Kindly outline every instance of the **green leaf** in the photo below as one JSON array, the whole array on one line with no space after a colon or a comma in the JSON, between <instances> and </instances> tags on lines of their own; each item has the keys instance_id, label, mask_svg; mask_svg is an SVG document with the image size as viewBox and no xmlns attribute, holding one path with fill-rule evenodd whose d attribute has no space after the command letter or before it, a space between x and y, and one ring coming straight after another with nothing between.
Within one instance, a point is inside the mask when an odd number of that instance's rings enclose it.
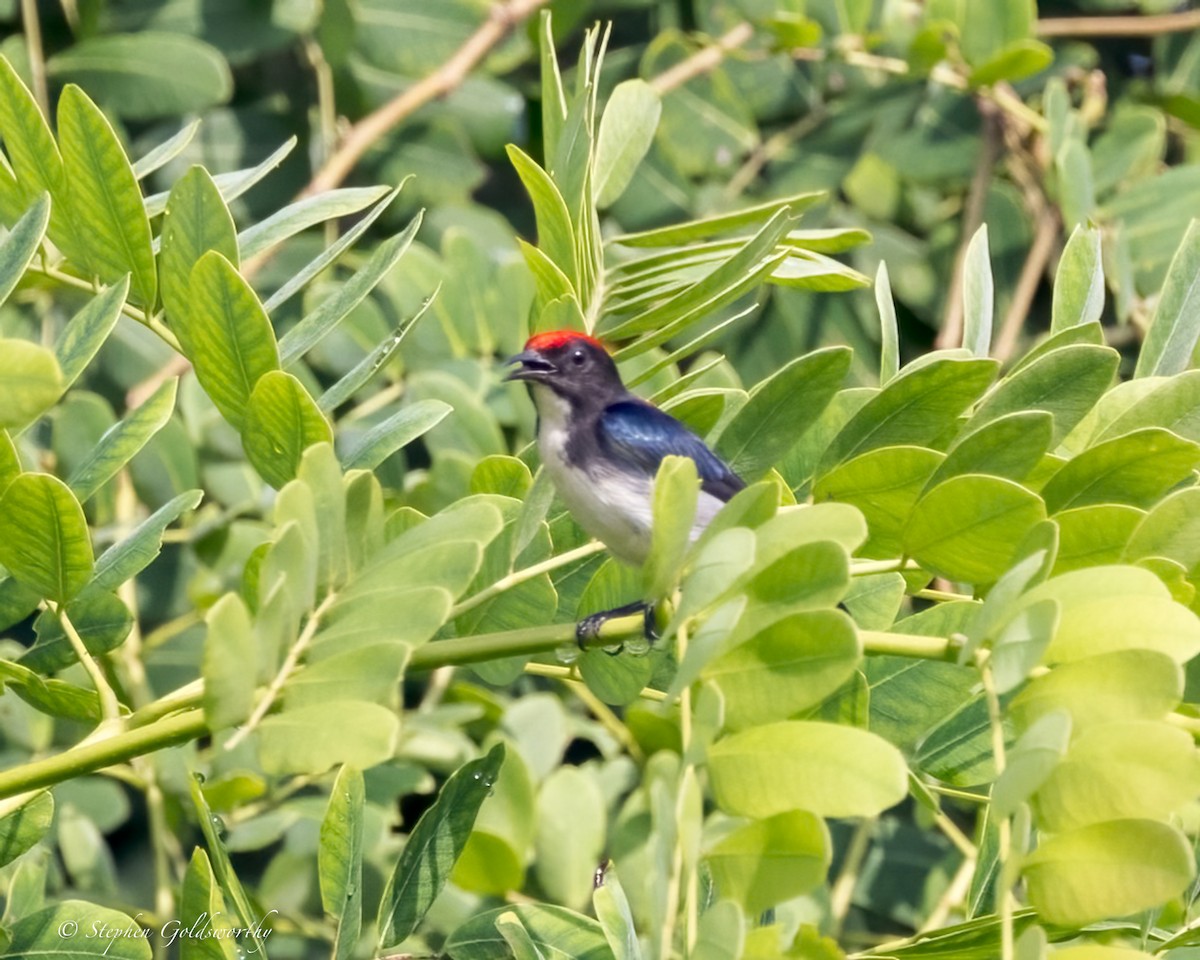
<instances>
[{"instance_id":1,"label":"green leaf","mask_svg":"<svg viewBox=\"0 0 1200 960\"><path fill-rule=\"evenodd\" d=\"M677 580L688 547L699 495L699 484L695 461L688 457L668 456L663 458L654 481L652 538L644 573L644 592L646 597L655 600L665 596Z\"/></svg>"},{"instance_id":2,"label":"green leaf","mask_svg":"<svg viewBox=\"0 0 1200 960\"><path fill-rule=\"evenodd\" d=\"M72 385L89 365L105 342L117 322L128 293L130 279L126 276L101 293L75 314L62 330L55 344L55 356L62 372L64 390Z\"/></svg>"},{"instance_id":3,"label":"green leaf","mask_svg":"<svg viewBox=\"0 0 1200 960\"><path fill-rule=\"evenodd\" d=\"M194 138L201 124L198 118L183 126L181 130L152 149L132 164L136 178L140 181L160 169L183 152Z\"/></svg>"},{"instance_id":4,"label":"green leaf","mask_svg":"<svg viewBox=\"0 0 1200 960\"><path fill-rule=\"evenodd\" d=\"M31 957L49 960L150 960L152 951L148 936L97 937L93 933L98 930L121 931L140 926L126 914L79 900L63 900L19 919L9 929L7 942L0 950L0 960L27 960ZM65 930L74 931L69 938L64 935Z\"/></svg>"},{"instance_id":5,"label":"green leaf","mask_svg":"<svg viewBox=\"0 0 1200 960\"><path fill-rule=\"evenodd\" d=\"M59 148L35 100L7 59L0 55L0 136L18 182L20 200L16 210L26 209L44 193L49 193L52 199L49 233L51 240L68 254L74 249L75 233L71 220L69 194Z\"/></svg>"},{"instance_id":6,"label":"green leaf","mask_svg":"<svg viewBox=\"0 0 1200 960\"><path fill-rule=\"evenodd\" d=\"M817 419L841 386L850 367L852 352L844 347L831 347L808 354L789 363L753 388L748 399L720 435L717 448L735 472L749 482L754 482L779 461Z\"/></svg>"},{"instance_id":7,"label":"green leaf","mask_svg":"<svg viewBox=\"0 0 1200 960\"><path fill-rule=\"evenodd\" d=\"M825 193L820 191L797 194L739 210L684 223L637 233L620 235L612 239L610 243L636 247L661 247L686 245L712 237L758 227L772 219L779 211L787 211L789 220L796 217L805 210L824 199Z\"/></svg>"},{"instance_id":8,"label":"green leaf","mask_svg":"<svg viewBox=\"0 0 1200 960\"><path fill-rule=\"evenodd\" d=\"M1190 734L1165 722L1140 720L1113 723L1089 728L1073 741L1065 758L1038 792L1035 807L1040 825L1050 832L1058 833L1099 822L1128 818L1167 820L1191 801L1200 790L1200 760Z\"/></svg>"},{"instance_id":9,"label":"green leaf","mask_svg":"<svg viewBox=\"0 0 1200 960\"><path fill-rule=\"evenodd\" d=\"M366 432L356 444L340 458L345 469L374 469L392 454L430 430L452 412L450 405L436 399L423 399L410 404Z\"/></svg>"},{"instance_id":10,"label":"green leaf","mask_svg":"<svg viewBox=\"0 0 1200 960\"><path fill-rule=\"evenodd\" d=\"M332 243L325 247L299 271L282 284L265 302L264 307L270 313L298 292L358 241L389 207L398 196L410 177L406 177L370 210Z\"/></svg>"},{"instance_id":11,"label":"green leaf","mask_svg":"<svg viewBox=\"0 0 1200 960\"><path fill-rule=\"evenodd\" d=\"M85 503L110 479L134 457L145 445L169 420L174 409L178 378L172 378L163 382L146 401L105 432L95 446L72 472L67 482L81 503Z\"/></svg>"},{"instance_id":12,"label":"green leaf","mask_svg":"<svg viewBox=\"0 0 1200 960\"><path fill-rule=\"evenodd\" d=\"M147 567L160 553L162 536L167 527L186 512L195 509L203 497L202 490L189 490L174 497L141 523L128 537L106 550L96 561L91 587L107 591L114 590Z\"/></svg>"},{"instance_id":13,"label":"green leaf","mask_svg":"<svg viewBox=\"0 0 1200 960\"><path fill-rule=\"evenodd\" d=\"M593 873L604 852L607 819L605 798L592 772L577 767L563 766L551 772L541 784L535 813L535 870L539 885L552 901L581 910L590 901L593 890Z\"/></svg>"},{"instance_id":14,"label":"green leaf","mask_svg":"<svg viewBox=\"0 0 1200 960\"><path fill-rule=\"evenodd\" d=\"M282 365L288 367L319 343L327 335L334 330L389 272L408 249L421 225L423 213L418 213L402 233L381 243L365 264L334 293L308 314L281 339L279 347Z\"/></svg>"},{"instance_id":15,"label":"green leaf","mask_svg":"<svg viewBox=\"0 0 1200 960\"><path fill-rule=\"evenodd\" d=\"M198 778L192 777L187 785L212 865L212 871L227 901L232 903L241 926L247 935L244 947L249 952L263 953L263 942L259 934L262 919L255 914L243 887L231 864L222 836L223 822L214 816L202 791ZM211 874L202 870L203 864L197 864L197 873L211 886Z\"/></svg>"},{"instance_id":16,"label":"green leaf","mask_svg":"<svg viewBox=\"0 0 1200 960\"><path fill-rule=\"evenodd\" d=\"M538 38L541 84L541 104L544 151L547 156L552 156L556 153L567 111L566 98L556 55L550 10L540 13Z\"/></svg>"},{"instance_id":17,"label":"green leaf","mask_svg":"<svg viewBox=\"0 0 1200 960\"><path fill-rule=\"evenodd\" d=\"M236 593L226 593L212 606L205 618L207 628L202 667L204 682L203 702L206 722L210 729L216 731L234 726L248 718L254 705L259 644L248 609Z\"/></svg>"},{"instance_id":18,"label":"green leaf","mask_svg":"<svg viewBox=\"0 0 1200 960\"><path fill-rule=\"evenodd\" d=\"M1059 618L1059 606L1052 598L1026 606L1010 619L994 638L991 662L997 691L1002 694L1007 693L1025 681L1035 666L1039 664L1057 629Z\"/></svg>"},{"instance_id":19,"label":"green leaf","mask_svg":"<svg viewBox=\"0 0 1200 960\"><path fill-rule=\"evenodd\" d=\"M989 815L1001 819L1012 816L1020 805L1029 799L1051 775L1067 750L1071 729L1071 716L1064 710L1058 710L1042 716L1023 733L1007 753L1005 769L996 781L991 792L991 809Z\"/></svg>"},{"instance_id":20,"label":"green leaf","mask_svg":"<svg viewBox=\"0 0 1200 960\"><path fill-rule=\"evenodd\" d=\"M353 767L343 766L333 784L327 809L321 824L318 862L322 904L327 915L336 919L337 932L332 960L343 960L352 956L361 931L362 913L362 874L363 870L365 789L362 773Z\"/></svg>"},{"instance_id":21,"label":"green leaf","mask_svg":"<svg viewBox=\"0 0 1200 960\"><path fill-rule=\"evenodd\" d=\"M1102 313L1105 299L1104 274L1101 253L1101 235L1098 229L1075 226L1060 259L1054 283L1053 294L1051 332L1058 333L1073 326L1098 322Z\"/></svg>"},{"instance_id":22,"label":"green leaf","mask_svg":"<svg viewBox=\"0 0 1200 960\"><path fill-rule=\"evenodd\" d=\"M51 202L48 194L42 194L12 227L5 238L0 243L0 306L4 303L23 276L39 247L50 220Z\"/></svg>"},{"instance_id":23,"label":"green leaf","mask_svg":"<svg viewBox=\"0 0 1200 960\"><path fill-rule=\"evenodd\" d=\"M176 318L176 330L185 354L192 361L198 379L225 419L240 431L244 425L254 385L264 374L280 368L279 357L271 324L254 291L230 261L215 250L203 255L192 270L190 290L192 302L185 321Z\"/></svg>"},{"instance_id":24,"label":"green leaf","mask_svg":"<svg viewBox=\"0 0 1200 960\"><path fill-rule=\"evenodd\" d=\"M1072 228L1087 222L1095 210L1095 197L1092 172L1091 156L1080 136L1075 135L1069 137L1055 156L1055 165L1059 186L1059 204L1065 225Z\"/></svg>"},{"instance_id":25,"label":"green leaf","mask_svg":"<svg viewBox=\"0 0 1200 960\"><path fill-rule=\"evenodd\" d=\"M1124 552L1125 558L1133 560L1156 556L1169 558L1180 563L1189 571L1195 571L1200 565L1200 488L1190 487L1172 494L1155 505L1138 525L1127 542Z\"/></svg>"},{"instance_id":26,"label":"green leaf","mask_svg":"<svg viewBox=\"0 0 1200 960\"><path fill-rule=\"evenodd\" d=\"M1140 648L1161 651L1182 664L1200 652L1200 621L1187 609L1173 600L1166 585L1152 572L1138 567L1110 566L1088 568L1060 575L1032 589L1025 595L1023 603L1031 604L1044 599L1055 599L1061 604L1060 622L1047 656L1049 662L1074 660L1109 651Z\"/></svg>"},{"instance_id":27,"label":"green leaf","mask_svg":"<svg viewBox=\"0 0 1200 960\"><path fill-rule=\"evenodd\" d=\"M80 505L68 487L56 478L45 474L26 473L14 479L0 498L0 563L18 580L58 603L66 603L86 584L92 575L93 556L87 524Z\"/></svg>"},{"instance_id":28,"label":"green leaf","mask_svg":"<svg viewBox=\"0 0 1200 960\"><path fill-rule=\"evenodd\" d=\"M1054 522L1058 525L1060 544L1054 568L1056 574L1086 567L1121 561L1127 543L1145 514L1136 508L1114 503L1104 503L1061 511L1055 515Z\"/></svg>"},{"instance_id":29,"label":"green leaf","mask_svg":"<svg viewBox=\"0 0 1200 960\"><path fill-rule=\"evenodd\" d=\"M116 648L127 638L132 626L132 615L123 602L114 594L88 587L67 605L66 612L88 651L97 656ZM46 674L61 670L78 661L75 648L66 634L57 614L51 610L46 610L38 616L34 626L38 637L37 643L20 657L22 665Z\"/></svg>"},{"instance_id":30,"label":"green leaf","mask_svg":"<svg viewBox=\"0 0 1200 960\"><path fill-rule=\"evenodd\" d=\"M1009 713L1019 728L1027 727L1049 711L1066 708L1071 714L1076 735L1093 725L1136 719L1159 720L1178 704L1183 690L1183 676L1180 668L1169 656L1154 650L1123 649L1087 657L1056 666L1050 673L1034 679L1010 702Z\"/></svg>"},{"instance_id":31,"label":"green leaf","mask_svg":"<svg viewBox=\"0 0 1200 960\"><path fill-rule=\"evenodd\" d=\"M989 250L987 224L980 226L968 245L963 265L963 286L964 324L962 345L976 357L986 358L990 351L994 311L994 289Z\"/></svg>"},{"instance_id":32,"label":"green leaf","mask_svg":"<svg viewBox=\"0 0 1200 960\"><path fill-rule=\"evenodd\" d=\"M1176 374L1190 367L1200 334L1200 220L1194 219L1171 261L1151 324L1139 355L1134 377Z\"/></svg>"},{"instance_id":33,"label":"green leaf","mask_svg":"<svg viewBox=\"0 0 1200 960\"><path fill-rule=\"evenodd\" d=\"M906 523L931 476L943 461L943 456L935 451L913 446L889 446L863 454L837 466L814 485L812 497L815 503L835 501L856 507L867 520L870 536L864 548L865 556L896 557L902 552L902 537Z\"/></svg>"},{"instance_id":34,"label":"green leaf","mask_svg":"<svg viewBox=\"0 0 1200 960\"><path fill-rule=\"evenodd\" d=\"M579 267L571 217L565 200L549 174L518 147L509 143L507 153L533 203L537 229L538 247L562 272L576 290L579 285Z\"/></svg>"},{"instance_id":35,"label":"green leaf","mask_svg":"<svg viewBox=\"0 0 1200 960\"><path fill-rule=\"evenodd\" d=\"M274 247L288 238L318 224L352 215L375 203L390 192L390 188L377 186L364 188L341 188L302 198L242 231L238 236L239 253L243 259L248 259Z\"/></svg>"},{"instance_id":36,"label":"green leaf","mask_svg":"<svg viewBox=\"0 0 1200 960\"><path fill-rule=\"evenodd\" d=\"M161 251L159 259L161 294L168 316L174 326L186 326L192 305L191 284L192 271L198 260L210 250L220 253L234 265L239 264L239 253L234 223L217 187L208 172L202 166L194 165L175 182L166 203L161 236Z\"/></svg>"},{"instance_id":37,"label":"green leaf","mask_svg":"<svg viewBox=\"0 0 1200 960\"><path fill-rule=\"evenodd\" d=\"M20 698L35 709L49 716L95 725L101 718L101 711L98 697L94 690L87 690L57 679L46 679L36 672L21 664L0 660L0 679Z\"/></svg>"},{"instance_id":38,"label":"green leaf","mask_svg":"<svg viewBox=\"0 0 1200 960\"><path fill-rule=\"evenodd\" d=\"M612 960L612 954L600 925L595 920L561 907L534 903L518 903L477 913L454 931L442 948L454 960L510 960L512 954L507 942L496 929L496 920L507 912L515 913L536 947L548 956L570 957L574 960Z\"/></svg>"},{"instance_id":39,"label":"green leaf","mask_svg":"<svg viewBox=\"0 0 1200 960\"><path fill-rule=\"evenodd\" d=\"M466 763L447 780L434 804L424 812L414 828L391 876L380 907L380 945L385 947L400 943L414 931L441 890L465 846L480 809L498 775L505 756L504 744L497 744L483 757ZM446 948L453 956L453 951L448 944Z\"/></svg>"},{"instance_id":40,"label":"green leaf","mask_svg":"<svg viewBox=\"0 0 1200 960\"><path fill-rule=\"evenodd\" d=\"M832 853L827 827L820 818L804 811L794 810L750 823L732 832L717 843L705 857L721 895L735 900L749 914L755 914L805 893L822 883L830 865Z\"/></svg>"},{"instance_id":41,"label":"green leaf","mask_svg":"<svg viewBox=\"0 0 1200 960\"><path fill-rule=\"evenodd\" d=\"M974 473L984 474L1022 481L1038 466L1051 444L1054 425L1053 416L1045 411L1022 411L1003 416L989 422L957 440L944 460L929 480L929 489L952 476Z\"/></svg>"},{"instance_id":42,"label":"green leaf","mask_svg":"<svg viewBox=\"0 0 1200 960\"><path fill-rule=\"evenodd\" d=\"M617 876L615 864L610 860L607 868L603 873L592 894L593 909L607 939L614 960L642 960L642 951L628 900Z\"/></svg>"},{"instance_id":43,"label":"green leaf","mask_svg":"<svg viewBox=\"0 0 1200 960\"><path fill-rule=\"evenodd\" d=\"M0 427L19 430L31 423L57 402L63 391L63 379L53 353L26 340L0 338Z\"/></svg>"},{"instance_id":44,"label":"green leaf","mask_svg":"<svg viewBox=\"0 0 1200 960\"><path fill-rule=\"evenodd\" d=\"M2 494L12 480L22 472L22 465L14 444L6 431L0 429L0 494Z\"/></svg>"},{"instance_id":45,"label":"green leaf","mask_svg":"<svg viewBox=\"0 0 1200 960\"><path fill-rule=\"evenodd\" d=\"M1097 444L1071 460L1052 476L1042 490L1047 509L1053 513L1069 508L1109 502L1127 503L1135 506L1148 507L1179 482L1189 476L1200 460L1200 446L1163 429L1146 428Z\"/></svg>"},{"instance_id":46,"label":"green leaf","mask_svg":"<svg viewBox=\"0 0 1200 960\"><path fill-rule=\"evenodd\" d=\"M136 33L85 37L49 59L46 66L48 75L82 85L118 116L138 120L198 112L229 100L233 87L230 69L218 50L198 39L178 32L143 31Z\"/></svg>"},{"instance_id":47,"label":"green leaf","mask_svg":"<svg viewBox=\"0 0 1200 960\"><path fill-rule=\"evenodd\" d=\"M130 273L132 292L148 310L153 310L157 289L157 277L149 223L134 173L115 133L104 115L76 85L70 83L63 92L58 108L58 123L64 173L70 189L71 207L81 244L86 251L85 268L110 284Z\"/></svg>"},{"instance_id":48,"label":"green leaf","mask_svg":"<svg viewBox=\"0 0 1200 960\"><path fill-rule=\"evenodd\" d=\"M332 441L333 435L331 427L300 381L290 374L273 369L260 377L253 389L243 431L242 441L248 460L265 480L278 489L296 476L304 450L313 444Z\"/></svg>"},{"instance_id":49,"label":"green leaf","mask_svg":"<svg viewBox=\"0 0 1200 960\"><path fill-rule=\"evenodd\" d=\"M854 414L830 445L823 459L821 474L845 460L881 447L901 445L930 446L952 426L964 410L977 400L991 382L998 368L997 361L982 358L968 359L936 358L919 366L910 365Z\"/></svg>"},{"instance_id":50,"label":"green leaf","mask_svg":"<svg viewBox=\"0 0 1200 960\"><path fill-rule=\"evenodd\" d=\"M840 611L820 610L791 615L776 621L711 661L704 669L702 677L715 681L720 689L725 707L725 724L728 729L734 731L794 716L819 703L838 689L854 674L861 657L861 647L852 620Z\"/></svg>"},{"instance_id":51,"label":"green leaf","mask_svg":"<svg viewBox=\"0 0 1200 960\"><path fill-rule=\"evenodd\" d=\"M1181 893L1194 876L1195 866L1189 842L1178 830L1164 823L1138 819L1107 821L1044 839L1025 863L1024 872L1030 900L1045 921L1074 927L1111 917L1123 916L1154 907Z\"/></svg>"},{"instance_id":52,"label":"green leaf","mask_svg":"<svg viewBox=\"0 0 1200 960\"><path fill-rule=\"evenodd\" d=\"M907 794L907 766L898 751L879 737L862 730L831 724L800 721L787 721L755 727L719 740L709 749L708 768L717 803L726 813L759 818L801 809L832 817L876 815L900 802Z\"/></svg>"},{"instance_id":53,"label":"green leaf","mask_svg":"<svg viewBox=\"0 0 1200 960\"><path fill-rule=\"evenodd\" d=\"M388 337L381 342L346 374L323 393L318 400L317 405L322 413L329 414L349 399L389 362L416 324L433 304L440 289L440 284L429 297L425 298L415 313L405 321Z\"/></svg>"},{"instance_id":54,"label":"green leaf","mask_svg":"<svg viewBox=\"0 0 1200 960\"><path fill-rule=\"evenodd\" d=\"M223 199L227 203L243 194L279 166L295 147L298 141L297 136L293 136L261 162L253 167L216 175L213 179ZM168 199L168 193L159 193L146 198L144 204L147 215L151 217L157 216L163 212Z\"/></svg>"},{"instance_id":55,"label":"green leaf","mask_svg":"<svg viewBox=\"0 0 1200 960\"><path fill-rule=\"evenodd\" d=\"M1108 347L1079 343L1053 350L1008 376L982 401L968 425L971 431L1011 413L1040 409L1050 413L1055 417L1053 443L1058 444L1080 422L1112 384L1120 358L1116 351Z\"/></svg>"},{"instance_id":56,"label":"green leaf","mask_svg":"<svg viewBox=\"0 0 1200 960\"><path fill-rule=\"evenodd\" d=\"M875 297L881 323L881 334L880 385L884 386L898 374L900 368L898 323L888 269L885 261L881 261L877 272L875 284Z\"/></svg>"},{"instance_id":57,"label":"green leaf","mask_svg":"<svg viewBox=\"0 0 1200 960\"><path fill-rule=\"evenodd\" d=\"M990 85L1004 81L1013 82L1025 79L1038 73L1050 66L1054 60L1054 51L1046 44L1033 39L1024 39L1011 44L993 58L972 70L967 82L973 88Z\"/></svg>"},{"instance_id":58,"label":"green leaf","mask_svg":"<svg viewBox=\"0 0 1200 960\"><path fill-rule=\"evenodd\" d=\"M517 914L511 911L506 911L496 918L495 925L497 931L503 938L511 950L514 960L545 960L545 955L539 950L522 924Z\"/></svg>"},{"instance_id":59,"label":"green leaf","mask_svg":"<svg viewBox=\"0 0 1200 960\"><path fill-rule=\"evenodd\" d=\"M261 724L258 732L260 761L265 772L274 774L291 773L319 774L338 764L347 764L367 768L383 762L392 756L399 731L399 720L394 712L377 704L353 700L341 700L302 706L269 716Z\"/></svg>"},{"instance_id":60,"label":"green leaf","mask_svg":"<svg viewBox=\"0 0 1200 960\"><path fill-rule=\"evenodd\" d=\"M986 584L996 581L1010 566L1021 543L1035 525L1045 518L1046 511L1041 499L1018 484L1002 478L979 475L963 475L944 481L921 498L908 521L903 537L905 551L928 569L950 579L975 584Z\"/></svg>"},{"instance_id":61,"label":"green leaf","mask_svg":"<svg viewBox=\"0 0 1200 960\"><path fill-rule=\"evenodd\" d=\"M217 935L231 929L225 910L225 904L207 855L201 847L195 847L183 880L179 909L181 928L191 930L196 923L203 930L207 922L212 928L212 935L192 937L185 936L178 938L180 960L239 960L232 937Z\"/></svg>"},{"instance_id":62,"label":"green leaf","mask_svg":"<svg viewBox=\"0 0 1200 960\"><path fill-rule=\"evenodd\" d=\"M601 118L593 162L593 186L597 206L603 209L615 202L626 189L640 163L651 145L661 112L661 103L658 93L644 80L635 79L620 83L614 89Z\"/></svg>"},{"instance_id":63,"label":"green leaf","mask_svg":"<svg viewBox=\"0 0 1200 960\"><path fill-rule=\"evenodd\" d=\"M15 810L0 818L0 866L6 866L38 843L49 832L54 812L54 802L52 794L48 791L38 793Z\"/></svg>"}]
</instances>

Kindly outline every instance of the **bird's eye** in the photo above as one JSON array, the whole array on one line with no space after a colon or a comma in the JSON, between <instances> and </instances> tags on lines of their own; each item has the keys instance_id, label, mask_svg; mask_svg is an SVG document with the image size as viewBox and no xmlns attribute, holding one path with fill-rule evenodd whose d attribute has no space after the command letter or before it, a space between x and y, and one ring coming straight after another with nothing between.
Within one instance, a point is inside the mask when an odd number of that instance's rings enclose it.
<instances>
[{"instance_id":1,"label":"bird's eye","mask_svg":"<svg viewBox=\"0 0 1200 960\"><path fill-rule=\"evenodd\" d=\"M575 367L582 367L585 363L587 358L585 352L581 349L576 349L571 355L571 361Z\"/></svg>"}]
</instances>

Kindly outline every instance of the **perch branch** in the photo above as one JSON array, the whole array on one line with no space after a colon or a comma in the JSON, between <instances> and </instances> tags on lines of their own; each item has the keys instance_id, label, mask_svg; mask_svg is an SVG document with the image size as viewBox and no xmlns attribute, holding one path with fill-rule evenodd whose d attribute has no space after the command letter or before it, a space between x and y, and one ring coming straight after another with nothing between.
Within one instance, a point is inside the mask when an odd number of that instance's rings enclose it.
<instances>
[{"instance_id":1,"label":"perch branch","mask_svg":"<svg viewBox=\"0 0 1200 960\"><path fill-rule=\"evenodd\" d=\"M749 22L740 22L713 43L655 77L649 82L659 94L664 94L681 86L690 80L714 70L730 52L746 44L753 35L753 28Z\"/></svg>"},{"instance_id":2,"label":"perch branch","mask_svg":"<svg viewBox=\"0 0 1200 960\"><path fill-rule=\"evenodd\" d=\"M361 158L372 145L401 122L426 104L455 90L493 48L516 26L546 4L549 0L508 0L493 6L487 19L441 67L353 125L337 149L324 164L304 190L301 196L310 196L336 187L341 184Z\"/></svg>"},{"instance_id":3,"label":"perch branch","mask_svg":"<svg viewBox=\"0 0 1200 960\"><path fill-rule=\"evenodd\" d=\"M1044 38L1071 37L1120 37L1149 36L1200 29L1200 9L1148 16L1140 15L1102 17L1069 17L1040 19L1037 23L1037 34Z\"/></svg>"}]
</instances>

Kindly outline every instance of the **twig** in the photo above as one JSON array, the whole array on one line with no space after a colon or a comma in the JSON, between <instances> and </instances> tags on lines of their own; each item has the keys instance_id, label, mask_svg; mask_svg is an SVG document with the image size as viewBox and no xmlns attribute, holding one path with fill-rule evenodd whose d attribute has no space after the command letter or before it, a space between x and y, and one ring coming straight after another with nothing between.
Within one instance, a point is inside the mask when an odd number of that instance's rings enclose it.
<instances>
[{"instance_id":1,"label":"twig","mask_svg":"<svg viewBox=\"0 0 1200 960\"><path fill-rule=\"evenodd\" d=\"M860 820L853 833L839 874L830 892L830 900L829 909L832 927L831 932L835 939L839 936L852 903L853 895L863 862L869 849L875 824L875 818L865 818Z\"/></svg>"},{"instance_id":2,"label":"twig","mask_svg":"<svg viewBox=\"0 0 1200 960\"><path fill-rule=\"evenodd\" d=\"M290 649L282 665L266 691L259 700L247 721L234 732L225 742L224 749L230 751L243 741L258 725L271 709L287 681L298 666L300 658L317 632L322 617L333 604L337 596L335 592L326 596L309 617L302 632Z\"/></svg>"},{"instance_id":3,"label":"twig","mask_svg":"<svg viewBox=\"0 0 1200 960\"><path fill-rule=\"evenodd\" d=\"M49 101L40 25L37 8L37 0L21 0L22 17L25 33L30 75L34 96L44 117L50 119Z\"/></svg>"},{"instance_id":4,"label":"twig","mask_svg":"<svg viewBox=\"0 0 1200 960\"><path fill-rule=\"evenodd\" d=\"M660 95L669 92L697 77L713 70L721 63L730 52L742 46L750 40L754 32L751 23L743 21L732 28L713 43L655 77L649 83Z\"/></svg>"},{"instance_id":5,"label":"twig","mask_svg":"<svg viewBox=\"0 0 1200 960\"><path fill-rule=\"evenodd\" d=\"M1023 266L1013 297L992 351L993 356L1006 363L1012 356L1034 297L1054 250L1059 230L1058 218L1053 208L1047 207L1042 211L1031 248Z\"/></svg>"},{"instance_id":6,"label":"twig","mask_svg":"<svg viewBox=\"0 0 1200 960\"><path fill-rule=\"evenodd\" d=\"M500 594L540 575L603 551L604 545L598 541L593 541L570 551L506 575L479 592L463 600L452 609L448 619L453 619Z\"/></svg>"},{"instance_id":7,"label":"twig","mask_svg":"<svg viewBox=\"0 0 1200 960\"><path fill-rule=\"evenodd\" d=\"M999 124L994 107L989 101L979 100L979 108L984 121L984 136L980 155L969 190L963 217L961 239L955 262L955 267L947 297L942 324L934 345L940 349L954 348L962 345L964 306L962 298L967 247L982 223L987 193L1000 149Z\"/></svg>"},{"instance_id":8,"label":"twig","mask_svg":"<svg viewBox=\"0 0 1200 960\"><path fill-rule=\"evenodd\" d=\"M120 719L120 706L116 695L99 666L86 647L84 642L69 618L63 604L56 604L54 610L81 664L90 677L99 699L102 717L106 721L115 721Z\"/></svg>"},{"instance_id":9,"label":"twig","mask_svg":"<svg viewBox=\"0 0 1200 960\"><path fill-rule=\"evenodd\" d=\"M1137 15L1102 17L1072 17L1040 19L1037 23L1037 35L1044 38L1065 37L1116 37L1149 36L1200 29L1200 10L1194 10L1150 16Z\"/></svg>"},{"instance_id":10,"label":"twig","mask_svg":"<svg viewBox=\"0 0 1200 960\"><path fill-rule=\"evenodd\" d=\"M302 192L302 196L310 196L336 187L341 184L361 158L374 143L409 116L432 100L450 93L462 83L478 63L518 24L550 0L508 0L493 6L487 19L441 67L353 125L340 145Z\"/></svg>"}]
</instances>

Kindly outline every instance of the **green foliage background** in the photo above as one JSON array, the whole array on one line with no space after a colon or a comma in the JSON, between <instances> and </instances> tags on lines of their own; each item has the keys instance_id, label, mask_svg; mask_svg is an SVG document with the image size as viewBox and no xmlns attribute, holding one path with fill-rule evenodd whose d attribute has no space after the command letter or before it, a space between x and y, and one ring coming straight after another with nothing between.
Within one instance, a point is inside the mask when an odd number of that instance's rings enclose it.
<instances>
[{"instance_id":1,"label":"green foliage background","mask_svg":"<svg viewBox=\"0 0 1200 960\"><path fill-rule=\"evenodd\" d=\"M1200 620L1200 376L1194 368L1200 324L1200 33L1189 5L942 0L760 0L565 2L454 0L0 2L0 894L0 957L161 956L741 957L1172 958L1195 956ZM613 344L627 382L692 425L751 483L695 546L686 542L695 472L669 459L658 476L655 546L644 572L619 569L561 511L537 468L528 398L498 383L497 363L537 328L596 330ZM498 31L482 62L370 142L343 186L321 178L372 112L437 75L490 22ZM615 621L586 653L572 646L575 619L641 595L665 599L661 640L647 650L637 617ZM151 937L85 935L135 919Z\"/></svg>"}]
</instances>

